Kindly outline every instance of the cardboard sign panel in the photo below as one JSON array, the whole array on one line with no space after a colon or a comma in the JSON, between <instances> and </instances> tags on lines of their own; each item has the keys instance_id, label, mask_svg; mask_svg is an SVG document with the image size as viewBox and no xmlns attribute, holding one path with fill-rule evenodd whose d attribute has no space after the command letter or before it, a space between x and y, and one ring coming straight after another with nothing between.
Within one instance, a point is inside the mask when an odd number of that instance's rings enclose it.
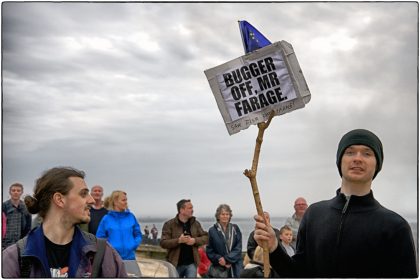
<instances>
[{"instance_id":1,"label":"cardboard sign panel","mask_svg":"<svg viewBox=\"0 0 420 280\"><path fill-rule=\"evenodd\" d=\"M284 40L257 50L251 53L210 69L204 71L209 83L229 133L231 135L247 128L251 125L266 121L273 109L277 116L304 107L310 100L310 93L292 46Z\"/></svg>"}]
</instances>

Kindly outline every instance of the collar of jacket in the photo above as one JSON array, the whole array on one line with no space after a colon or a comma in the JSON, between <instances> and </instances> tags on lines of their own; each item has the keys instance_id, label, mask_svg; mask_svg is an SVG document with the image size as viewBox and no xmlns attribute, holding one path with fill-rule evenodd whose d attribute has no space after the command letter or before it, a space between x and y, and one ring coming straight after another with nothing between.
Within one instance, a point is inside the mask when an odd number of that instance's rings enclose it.
<instances>
[{"instance_id":1,"label":"collar of jacket","mask_svg":"<svg viewBox=\"0 0 420 280\"><path fill-rule=\"evenodd\" d=\"M22 212L26 209L25 205L24 205L23 201L20 200L18 205L16 208L13 204L11 200L12 199L10 199L5 202L4 201L4 206L6 213L6 214L13 213L15 208L19 211Z\"/></svg>"},{"instance_id":2,"label":"collar of jacket","mask_svg":"<svg viewBox=\"0 0 420 280\"><path fill-rule=\"evenodd\" d=\"M191 223L189 224L192 225L195 221L196 219L193 215L187 222ZM179 215L178 213L175 217L175 222L178 224L180 224L181 221L179 219Z\"/></svg>"},{"instance_id":3,"label":"collar of jacket","mask_svg":"<svg viewBox=\"0 0 420 280\"><path fill-rule=\"evenodd\" d=\"M130 213L129 209L125 209L127 210L121 211L110 210L109 209L108 214L115 217L121 217L130 215L131 211Z\"/></svg>"},{"instance_id":4,"label":"collar of jacket","mask_svg":"<svg viewBox=\"0 0 420 280\"><path fill-rule=\"evenodd\" d=\"M41 263L43 267L45 275L51 279L51 275L47 257L43 230L42 225L32 230L28 235L27 241L22 257L34 257L38 259ZM96 252L95 246L92 242L88 242L83 236L80 229L75 225L75 230L70 251L69 264L69 272L68 276L74 278L75 276L81 260L81 252L85 254L90 251Z\"/></svg>"},{"instance_id":5,"label":"collar of jacket","mask_svg":"<svg viewBox=\"0 0 420 280\"><path fill-rule=\"evenodd\" d=\"M348 206L348 211L353 213L358 212L362 212L371 211L376 209L381 206L376 200L373 195L372 189L367 195L361 196L351 195L350 200ZM340 187L336 192L336 197L332 198L331 205L334 209L342 210L347 201L346 196L340 192Z\"/></svg>"}]
</instances>

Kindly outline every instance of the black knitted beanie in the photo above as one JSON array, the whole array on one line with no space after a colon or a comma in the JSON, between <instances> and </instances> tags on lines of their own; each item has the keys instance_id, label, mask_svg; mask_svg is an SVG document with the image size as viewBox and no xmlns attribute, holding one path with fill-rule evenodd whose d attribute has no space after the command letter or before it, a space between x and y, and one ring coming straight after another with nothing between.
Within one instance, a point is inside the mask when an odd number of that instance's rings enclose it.
<instances>
[{"instance_id":1,"label":"black knitted beanie","mask_svg":"<svg viewBox=\"0 0 420 280\"><path fill-rule=\"evenodd\" d=\"M352 145L364 145L370 147L374 152L376 158L377 164L375 173L373 179L376 177L377 173L381 170L384 157L382 144L379 138L375 134L370 131L363 129L355 129L345 134L340 141L338 145L337 156L337 161L336 161L340 176L342 176L341 167L341 160L343 155L346 148Z\"/></svg>"}]
</instances>

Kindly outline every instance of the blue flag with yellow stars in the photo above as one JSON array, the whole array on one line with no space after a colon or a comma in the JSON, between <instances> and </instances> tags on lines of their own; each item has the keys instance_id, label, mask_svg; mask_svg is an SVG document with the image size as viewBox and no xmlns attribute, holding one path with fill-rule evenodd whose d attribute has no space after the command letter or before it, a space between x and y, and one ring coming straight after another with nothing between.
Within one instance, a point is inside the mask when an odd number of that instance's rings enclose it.
<instances>
[{"instance_id":1,"label":"blue flag with yellow stars","mask_svg":"<svg viewBox=\"0 0 420 280\"><path fill-rule=\"evenodd\" d=\"M239 21L239 25L243 41L244 48L246 54L251 52L255 50L266 46L271 44L271 42L253 26L249 23L246 21Z\"/></svg>"}]
</instances>

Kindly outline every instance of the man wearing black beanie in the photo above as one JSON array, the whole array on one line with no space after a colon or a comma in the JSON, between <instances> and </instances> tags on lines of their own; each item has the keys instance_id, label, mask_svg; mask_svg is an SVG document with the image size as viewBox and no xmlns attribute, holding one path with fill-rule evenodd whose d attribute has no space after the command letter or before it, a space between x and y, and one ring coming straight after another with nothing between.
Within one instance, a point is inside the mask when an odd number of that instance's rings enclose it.
<instances>
[{"instance_id":1,"label":"man wearing black beanie","mask_svg":"<svg viewBox=\"0 0 420 280\"><path fill-rule=\"evenodd\" d=\"M270 264L280 277L355 278L418 278L416 253L410 226L400 215L384 207L374 198L371 188L372 182L382 167L384 156L382 143L378 137L370 131L362 129L357 129L349 132L344 135L338 145L336 161L339 173L342 179L341 185L334 198L313 204L307 209L299 227L296 254L291 258L279 247L274 231L265 225L261 216L255 216L256 228L254 235L255 240L261 245L264 240L268 240L270 251Z\"/></svg>"}]
</instances>

